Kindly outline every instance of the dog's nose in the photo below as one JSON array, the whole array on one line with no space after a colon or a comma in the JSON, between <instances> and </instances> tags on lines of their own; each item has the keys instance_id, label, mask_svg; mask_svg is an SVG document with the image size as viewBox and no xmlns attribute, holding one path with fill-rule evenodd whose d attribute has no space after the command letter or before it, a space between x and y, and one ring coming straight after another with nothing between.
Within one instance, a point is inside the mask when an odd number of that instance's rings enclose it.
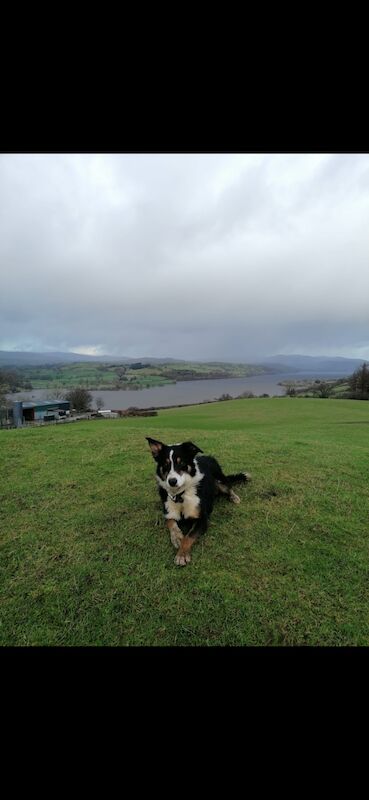
<instances>
[{"instance_id":1,"label":"dog's nose","mask_svg":"<svg viewBox=\"0 0 369 800\"><path fill-rule=\"evenodd\" d=\"M177 482L177 479L176 478L172 478L168 480L169 485L173 487L176 486Z\"/></svg>"}]
</instances>

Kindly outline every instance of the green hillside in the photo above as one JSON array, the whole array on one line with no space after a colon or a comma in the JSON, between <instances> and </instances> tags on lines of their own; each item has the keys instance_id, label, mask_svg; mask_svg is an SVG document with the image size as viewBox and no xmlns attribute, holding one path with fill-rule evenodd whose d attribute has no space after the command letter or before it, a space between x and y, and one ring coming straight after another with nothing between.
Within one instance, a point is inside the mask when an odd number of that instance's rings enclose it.
<instances>
[{"instance_id":1,"label":"green hillside","mask_svg":"<svg viewBox=\"0 0 369 800\"><path fill-rule=\"evenodd\" d=\"M273 372L272 368L256 365L224 363L220 362L206 363L176 362L145 364L141 362L130 364L118 363L114 364L96 363L90 361L62 364L53 364L34 366L20 366L15 370L20 388L25 384L32 388L67 390L74 386L83 385L91 390L108 389L136 389L149 388L185 380L197 380L213 378L223 378L246 377Z\"/></svg>"},{"instance_id":2,"label":"green hillside","mask_svg":"<svg viewBox=\"0 0 369 800\"><path fill-rule=\"evenodd\" d=\"M243 400L161 411L157 417L92 422L0 432L0 514L1 548L0 645L94 645L238 645L369 645L369 532L368 527L369 403L354 401L284 398ZM237 490L243 502L237 507L222 499L217 501L208 533L194 549L191 564L184 568L174 566L174 552L163 522L154 477L154 463L144 438L148 435L170 443L190 439L220 460L225 472L251 471L253 483Z\"/></svg>"}]
</instances>

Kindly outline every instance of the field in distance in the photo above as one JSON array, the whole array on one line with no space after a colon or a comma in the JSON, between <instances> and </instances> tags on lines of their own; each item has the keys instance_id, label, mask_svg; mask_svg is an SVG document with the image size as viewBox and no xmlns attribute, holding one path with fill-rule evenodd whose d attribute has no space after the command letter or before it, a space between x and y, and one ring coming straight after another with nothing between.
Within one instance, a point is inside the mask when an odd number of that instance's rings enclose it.
<instances>
[{"instance_id":1,"label":"field in distance","mask_svg":"<svg viewBox=\"0 0 369 800\"><path fill-rule=\"evenodd\" d=\"M82 385L91 390L123 389L133 389L148 388L185 380L193 380L243 377L274 372L272 368L255 365L224 363L219 362L208 363L172 362L158 365L139 362L129 364L111 363L97 363L88 361L68 364L62 364L35 366L20 366L15 369L19 378L19 388L36 389L69 389L76 386Z\"/></svg>"},{"instance_id":2,"label":"field in distance","mask_svg":"<svg viewBox=\"0 0 369 800\"><path fill-rule=\"evenodd\" d=\"M107 420L46 428L0 431L1 563L0 645L203 645L274 645L369 646L368 522L369 494L368 480L369 403L348 400L279 398L236 401L162 411L152 419ZM145 439L147 435L170 443L189 439L219 458L225 472L251 471L253 482L238 489L242 502L237 507L221 498L216 504L207 535L193 550L192 563L184 569L174 566L174 551L164 525L154 478L154 464Z\"/></svg>"}]
</instances>

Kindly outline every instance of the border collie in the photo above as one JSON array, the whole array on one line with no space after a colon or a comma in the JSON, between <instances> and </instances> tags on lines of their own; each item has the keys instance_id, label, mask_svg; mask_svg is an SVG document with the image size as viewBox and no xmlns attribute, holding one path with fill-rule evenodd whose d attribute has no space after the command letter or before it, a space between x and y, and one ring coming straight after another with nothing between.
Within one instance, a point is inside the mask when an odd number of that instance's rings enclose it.
<instances>
[{"instance_id":1,"label":"border collie","mask_svg":"<svg viewBox=\"0 0 369 800\"><path fill-rule=\"evenodd\" d=\"M241 473L225 476L216 458L199 454L204 452L190 441L171 445L170 446L146 436L154 459L157 463L156 478L164 514L172 543L178 552L175 558L175 565L184 566L191 561L190 550L200 535L206 532L210 515L213 509L214 501L217 494L225 494L232 503L239 504L241 499L233 492L231 486L236 483L246 483L250 478L249 473Z\"/></svg>"}]
</instances>

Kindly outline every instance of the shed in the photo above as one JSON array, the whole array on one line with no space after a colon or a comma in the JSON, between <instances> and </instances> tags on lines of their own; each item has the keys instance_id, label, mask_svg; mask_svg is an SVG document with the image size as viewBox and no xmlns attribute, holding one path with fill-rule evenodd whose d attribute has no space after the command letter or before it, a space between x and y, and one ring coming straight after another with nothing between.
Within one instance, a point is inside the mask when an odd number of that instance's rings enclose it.
<instances>
[{"instance_id":1,"label":"shed","mask_svg":"<svg viewBox=\"0 0 369 800\"><path fill-rule=\"evenodd\" d=\"M13 402L13 420L15 425L20 426L26 422L45 421L53 421L67 415L70 410L70 402L61 400L48 400L46 401L17 401Z\"/></svg>"}]
</instances>

